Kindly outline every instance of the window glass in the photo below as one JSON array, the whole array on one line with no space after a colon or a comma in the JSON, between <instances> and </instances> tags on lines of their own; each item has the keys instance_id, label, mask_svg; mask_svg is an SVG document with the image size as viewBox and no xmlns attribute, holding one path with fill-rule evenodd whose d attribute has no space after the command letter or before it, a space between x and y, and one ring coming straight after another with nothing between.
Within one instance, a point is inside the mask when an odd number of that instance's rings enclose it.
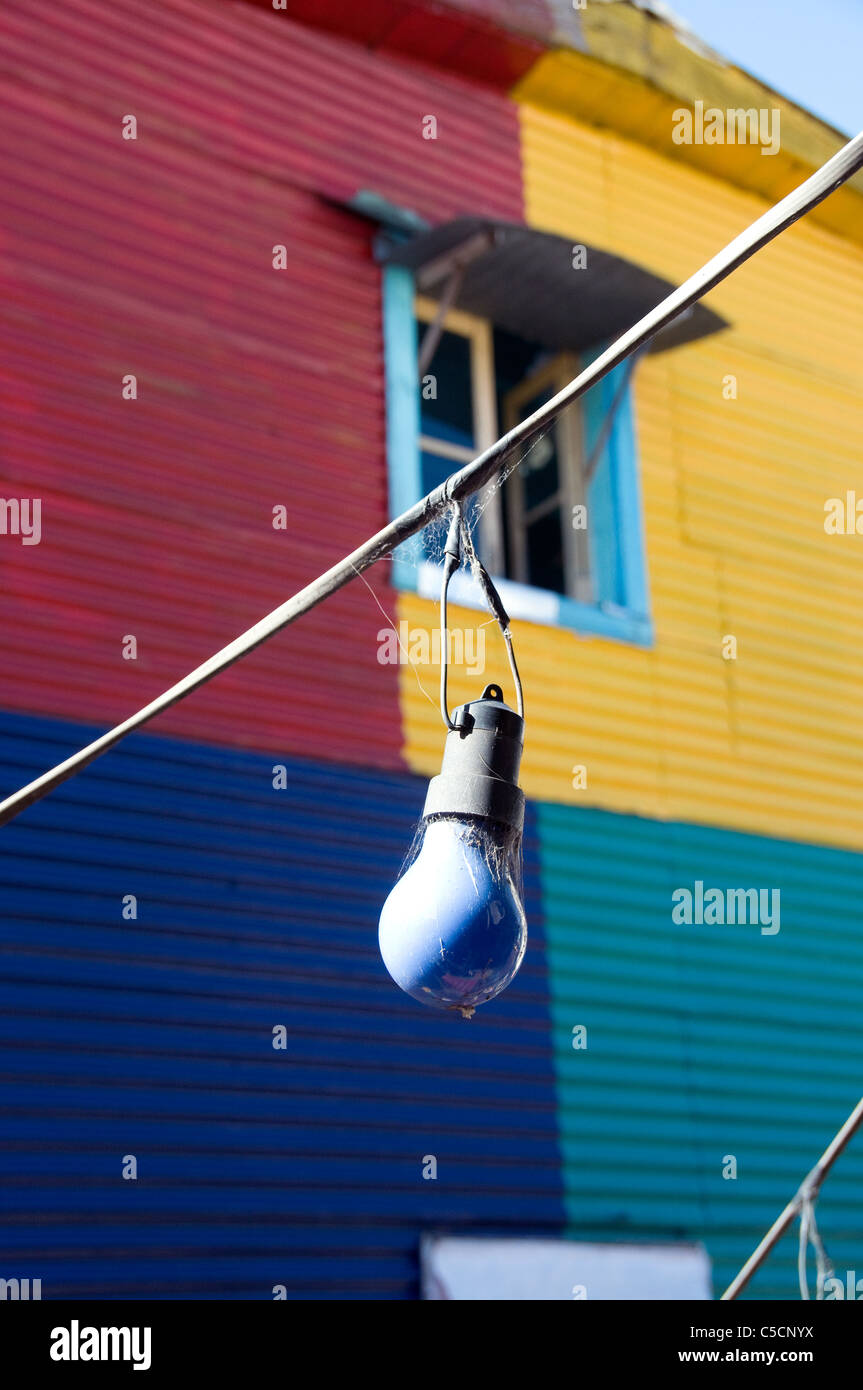
<instances>
[{"instance_id":1,"label":"window glass","mask_svg":"<svg viewBox=\"0 0 863 1390\"><path fill-rule=\"evenodd\" d=\"M525 456L520 466L522 477L525 511L529 511L558 492L560 484L557 432L555 428L538 440ZM550 390L533 398L520 412L520 418L527 418L555 393Z\"/></svg>"},{"instance_id":2,"label":"window glass","mask_svg":"<svg viewBox=\"0 0 863 1390\"><path fill-rule=\"evenodd\" d=\"M566 593L566 580L560 507L556 507L537 519L526 524L527 582L532 585L560 593Z\"/></svg>"},{"instance_id":3,"label":"window glass","mask_svg":"<svg viewBox=\"0 0 863 1390\"><path fill-rule=\"evenodd\" d=\"M458 333L443 331L433 357L424 374L424 378L434 377L433 383L420 391L421 431L423 435L468 447L474 445L474 430L472 398L471 347L469 339ZM421 320L418 324L418 337L421 344L429 325ZM432 390L435 398L426 399Z\"/></svg>"},{"instance_id":4,"label":"window glass","mask_svg":"<svg viewBox=\"0 0 863 1390\"><path fill-rule=\"evenodd\" d=\"M638 475L637 443L626 366L621 366L557 420L551 432L515 461L507 477L494 479L469 506L474 522L474 543L492 575L510 582L508 604L514 615L649 645L652 640ZM388 398L388 456L391 507L399 512L429 493L565 386L601 348L583 354L520 339L458 304L448 312L424 372L426 391L406 358L406 336L422 343L440 305L420 292L410 271L396 265L385 268L385 362ZM436 581L434 570L421 562L415 546L409 556L396 553L392 569L398 586L428 595ZM439 525L424 531L420 555L438 565L442 557ZM585 462L602 430L602 442L589 480L584 477ZM608 414L619 399L620 409Z\"/></svg>"},{"instance_id":5,"label":"window glass","mask_svg":"<svg viewBox=\"0 0 863 1390\"><path fill-rule=\"evenodd\" d=\"M424 495L441 485L459 465L450 460L425 450L421 452L422 490ZM465 512L471 524L475 523L478 505L478 497L474 494L465 505ZM433 538L429 538L432 544L426 546L426 553L430 554L435 548Z\"/></svg>"},{"instance_id":6,"label":"window glass","mask_svg":"<svg viewBox=\"0 0 863 1390\"><path fill-rule=\"evenodd\" d=\"M420 391L421 483L424 494L436 488L478 448L476 410L480 419L498 420L505 429L530 416L558 391L571 364L562 355L498 329L493 330L467 315L454 315L449 327L442 331L418 387ZM564 529L574 499L581 499L581 448L575 445L576 431L558 424L533 445L504 486L493 493L476 535L477 548L492 570L503 577L556 593L591 598L586 551ZM417 317L417 339L421 345L435 312L434 304L425 302ZM438 547L431 537L425 552L430 559ZM472 520L479 510L476 498L468 505Z\"/></svg>"}]
</instances>

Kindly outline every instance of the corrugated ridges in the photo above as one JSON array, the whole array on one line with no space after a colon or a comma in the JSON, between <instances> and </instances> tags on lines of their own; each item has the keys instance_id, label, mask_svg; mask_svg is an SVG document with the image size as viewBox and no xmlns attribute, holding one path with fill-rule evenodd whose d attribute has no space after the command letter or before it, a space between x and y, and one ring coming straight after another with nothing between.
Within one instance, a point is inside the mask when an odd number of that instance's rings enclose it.
<instances>
[{"instance_id":1,"label":"corrugated ridges","mask_svg":"<svg viewBox=\"0 0 863 1390\"><path fill-rule=\"evenodd\" d=\"M859 487L857 463L863 444L863 307L860 249L803 220L732 276L710 299L732 326L710 340L645 359L636 370L635 404L655 648L644 650L524 622L514 628L529 715L522 777L527 793L535 799L744 830L749 833L863 849L863 716L856 696L863 670L855 634L863 596L858 537L826 535L824 501ZM633 144L525 106L523 110L527 215L535 226L603 247L680 281L764 209L755 198ZM416 771L432 770L434 715L406 671L400 685L407 762ZM398 616L427 627L434 605L401 594ZM587 766L587 787L572 788L572 768ZM737 638L737 660L723 659L724 636ZM737 399L722 396L728 377L736 378ZM473 614L452 617L474 625Z\"/></svg>"},{"instance_id":2,"label":"corrugated ridges","mask_svg":"<svg viewBox=\"0 0 863 1390\"><path fill-rule=\"evenodd\" d=\"M0 20L5 49L20 82L106 119L113 134L125 112L137 113L144 135L158 135L202 157L208 165L233 162L271 178L347 198L367 186L438 221L465 211L519 220L523 208L516 106L506 96L408 59L400 61L293 22L286 14L201 0L168 0L123 15L102 0L68 0L47 32L36 0L24 0ZM439 140L423 140L421 122L427 113L438 116Z\"/></svg>"},{"instance_id":3,"label":"corrugated ridges","mask_svg":"<svg viewBox=\"0 0 863 1390\"><path fill-rule=\"evenodd\" d=\"M716 1292L720 1293L797 1188L858 1099L863 1043L859 1004L863 954L857 928L863 872L861 855L724 831L540 804L538 818L567 1205L574 1235L703 1238L715 1263ZM769 937L754 926L675 925L671 919L673 889L693 887L697 878L707 887L779 888L781 931ZM826 1182L818 1221L836 1269L855 1268L863 1238L863 1144L856 1140ZM796 1250L789 1238L750 1286L754 1297L796 1297ZM575 1024L588 1026L588 1050L573 1051L571 1036ZM731 1153L738 1161L738 1180L722 1179L723 1159Z\"/></svg>"},{"instance_id":4,"label":"corrugated ridges","mask_svg":"<svg viewBox=\"0 0 863 1390\"><path fill-rule=\"evenodd\" d=\"M6 348L0 350L5 494L43 499L43 542L32 548L3 537L7 661L0 673L0 706L100 724L117 721L218 649L385 523L387 515L379 271L371 258L372 226L318 199L317 191L347 196L366 186L439 217L467 208L518 218L522 209L515 107L502 97L303 29L282 16L182 0L122 18L96 0L73 0L47 31L35 4L4 12L0 27L14 71L1 88L8 133L2 171L11 214L1 253ZM160 732L369 765L398 766L400 733L395 676L377 663L377 634L395 608L385 566L368 576L374 595L360 582L159 721ZM430 110L442 123L438 142L422 141L419 119ZM129 111L140 119L138 142L120 139L120 118ZM119 383L129 371L138 376L139 401L121 401ZM139 640L138 662L121 661L121 639L130 633ZM288 270L272 270L272 246L287 245ZM275 505L288 506L287 532L271 528Z\"/></svg>"},{"instance_id":5,"label":"corrugated ridges","mask_svg":"<svg viewBox=\"0 0 863 1390\"><path fill-rule=\"evenodd\" d=\"M3 1247L22 1276L43 1278L43 1296L271 1297L273 1284L286 1283L290 1297L412 1297L417 1293L417 1243L421 1229L557 1232L563 1217L535 829L528 823L525 891L532 938L524 967L511 989L471 1020L439 1018L398 993L377 956L376 917L409 843L424 791L417 778L291 761L289 790L271 789L273 758L138 735L8 828L0 849L3 906L0 1110L0 1170L5 1211ZM0 739L3 786L15 785L90 737L87 728L5 714ZM138 1156L138 1183L121 1180L121 1158ZM438 1156L438 1182L421 1180L421 1158ZM138 896L138 921L121 920L121 898ZM272 1050L272 1027L288 1028L287 1052Z\"/></svg>"},{"instance_id":6,"label":"corrugated ridges","mask_svg":"<svg viewBox=\"0 0 863 1390\"><path fill-rule=\"evenodd\" d=\"M361 7L349 0L285 0L280 9L296 21L338 34L377 51L415 56L421 53L423 61L507 91L527 71L544 50L542 40L551 32L551 14L546 0L487 0L481 4L467 4L460 0L447 0L429 5L422 0L365 0ZM248 0L260 8L272 10L272 0Z\"/></svg>"},{"instance_id":7,"label":"corrugated ridges","mask_svg":"<svg viewBox=\"0 0 863 1390\"><path fill-rule=\"evenodd\" d=\"M539 57L515 88L516 96L600 131L604 130L670 157L678 167L689 165L776 203L840 150L846 139L831 126L709 50L667 18L647 13L643 6L612 1L589 4L574 13L568 0L552 0L560 26L557 36L565 48ZM766 111L773 135L762 151L759 141L673 144L672 133L681 109L693 110L696 100L709 109ZM829 228L852 241L860 242L863 176L859 173L809 213L806 220Z\"/></svg>"},{"instance_id":8,"label":"corrugated ridges","mask_svg":"<svg viewBox=\"0 0 863 1390\"><path fill-rule=\"evenodd\" d=\"M386 521L379 273L371 258L367 225L301 191L275 186L224 164L209 179L200 161L156 138L130 148L88 115L51 131L59 112L29 91L14 90L3 99L11 137L3 159L7 199L15 211L3 256L5 346L0 350L4 495L42 498L43 540L37 548L3 537L4 647L0 697L7 707L107 723L123 718L276 606ZM381 610L367 587L358 583L159 722L159 730L389 767L399 762L396 683L376 659ZM394 607L384 566L368 579L385 611ZM121 400L121 379L130 371L138 375L138 401ZM272 246L287 245L289 271L272 269ZM138 638L138 661L120 659L125 634ZM272 529L275 505L287 507L287 530Z\"/></svg>"}]
</instances>

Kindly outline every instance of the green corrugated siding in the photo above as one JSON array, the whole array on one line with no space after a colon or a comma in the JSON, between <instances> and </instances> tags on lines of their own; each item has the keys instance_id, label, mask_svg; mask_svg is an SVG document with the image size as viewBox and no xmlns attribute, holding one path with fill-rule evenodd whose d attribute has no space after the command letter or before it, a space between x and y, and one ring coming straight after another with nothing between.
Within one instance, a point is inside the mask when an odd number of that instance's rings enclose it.
<instances>
[{"instance_id":1,"label":"green corrugated siding","mask_svg":"<svg viewBox=\"0 0 863 1390\"><path fill-rule=\"evenodd\" d=\"M859 1006L863 948L858 922L863 882L863 855L719 830L541 803L539 810L540 847L566 1204L573 1237L702 1239L711 1253L717 1296L760 1239L859 1098L863 1084L863 1020ZM822 1233L837 1271L855 1269L863 1277L863 1137L857 1136L828 1179L817 1212ZM674 925L671 892L699 879L709 888L780 888L781 926L777 936L762 935L756 925ZM796 1298L796 1238L786 1238L750 1286L753 1297ZM587 1025L588 1050L572 1050L572 1028ZM722 1179L723 1155L737 1156L738 1179Z\"/></svg>"}]
</instances>

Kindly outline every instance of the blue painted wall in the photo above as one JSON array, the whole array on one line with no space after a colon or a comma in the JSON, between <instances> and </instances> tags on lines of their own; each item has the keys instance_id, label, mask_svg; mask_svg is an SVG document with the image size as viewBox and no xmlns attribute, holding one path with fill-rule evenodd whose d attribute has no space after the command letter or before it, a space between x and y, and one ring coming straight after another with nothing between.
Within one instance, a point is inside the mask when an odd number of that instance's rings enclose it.
<instances>
[{"instance_id":1,"label":"blue painted wall","mask_svg":"<svg viewBox=\"0 0 863 1390\"><path fill-rule=\"evenodd\" d=\"M425 788L419 778L288 761L288 789L272 790L272 767L285 759L137 735L9 826L0 838L0 1040L0 1192L4 1277L42 1278L44 1297L271 1298L274 1285L285 1284L290 1298L412 1298L418 1293L418 1243L421 1230L560 1233L564 1216L535 833L531 814L526 835L526 898L531 930L529 953L515 985L468 1022L426 1012L392 985L377 955L376 917L408 847ZM67 754L97 732L77 725L7 714L0 716L0 786L9 790ZM121 1178L123 1155L137 1156L138 1181ZM122 898L137 895L138 921L122 920ZM438 1157L438 1181L423 1181L421 1159ZM272 1049L273 1026L287 1028L287 1050Z\"/></svg>"},{"instance_id":2,"label":"blue painted wall","mask_svg":"<svg viewBox=\"0 0 863 1390\"><path fill-rule=\"evenodd\" d=\"M279 758L138 735L16 821L0 836L0 1222L5 1277L42 1278L44 1297L270 1298L277 1283L293 1298L414 1298L418 1291L418 1241L423 1230L562 1234L599 1241L704 1239L715 1265L717 1293L744 1259L854 1103L863 1066L863 1028L857 1007L863 955L855 920L863 885L863 855L723 831L544 804L528 807L525 869L531 948L515 985L468 1022L427 1012L395 990L377 957L376 915L406 851L425 788L420 778L289 760L286 791L271 787ZM671 893L702 878L706 885L779 887L782 929L773 937L748 926L678 926L671 921ZM22 783L97 732L77 725L7 714L0 717L1 789ZM839 1271L859 1265L863 1147L851 1144L818 1204L822 1232ZM751 1285L755 1297L795 1297L794 1237L787 1239ZM438 1157L438 1181L421 1179L423 1155ZM573 1025L588 1026L588 1050L572 1049ZM138 1158L138 1181L121 1178L125 1154ZM122 920L122 899L137 896L138 921ZM738 1179L722 1179L725 1155L737 1157ZM272 1028L287 1028L287 1049L272 1049Z\"/></svg>"}]
</instances>

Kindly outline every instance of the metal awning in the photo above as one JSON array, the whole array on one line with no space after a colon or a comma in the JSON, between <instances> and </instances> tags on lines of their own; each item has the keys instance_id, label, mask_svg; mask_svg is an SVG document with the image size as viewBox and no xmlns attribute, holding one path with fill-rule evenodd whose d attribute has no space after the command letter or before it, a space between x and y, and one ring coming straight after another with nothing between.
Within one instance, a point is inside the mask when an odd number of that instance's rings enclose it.
<instances>
[{"instance_id":1,"label":"metal awning","mask_svg":"<svg viewBox=\"0 0 863 1390\"><path fill-rule=\"evenodd\" d=\"M584 350L619 335L671 292L675 286L630 261L586 244L586 268L573 269L573 240L517 225L474 217L462 217L404 239L386 236L378 241L378 254L385 262L413 269L420 291L440 298L449 286L455 290L450 305L477 315L517 336L555 350ZM719 315L699 304L655 339L650 351L660 351L707 336L728 325Z\"/></svg>"}]
</instances>

